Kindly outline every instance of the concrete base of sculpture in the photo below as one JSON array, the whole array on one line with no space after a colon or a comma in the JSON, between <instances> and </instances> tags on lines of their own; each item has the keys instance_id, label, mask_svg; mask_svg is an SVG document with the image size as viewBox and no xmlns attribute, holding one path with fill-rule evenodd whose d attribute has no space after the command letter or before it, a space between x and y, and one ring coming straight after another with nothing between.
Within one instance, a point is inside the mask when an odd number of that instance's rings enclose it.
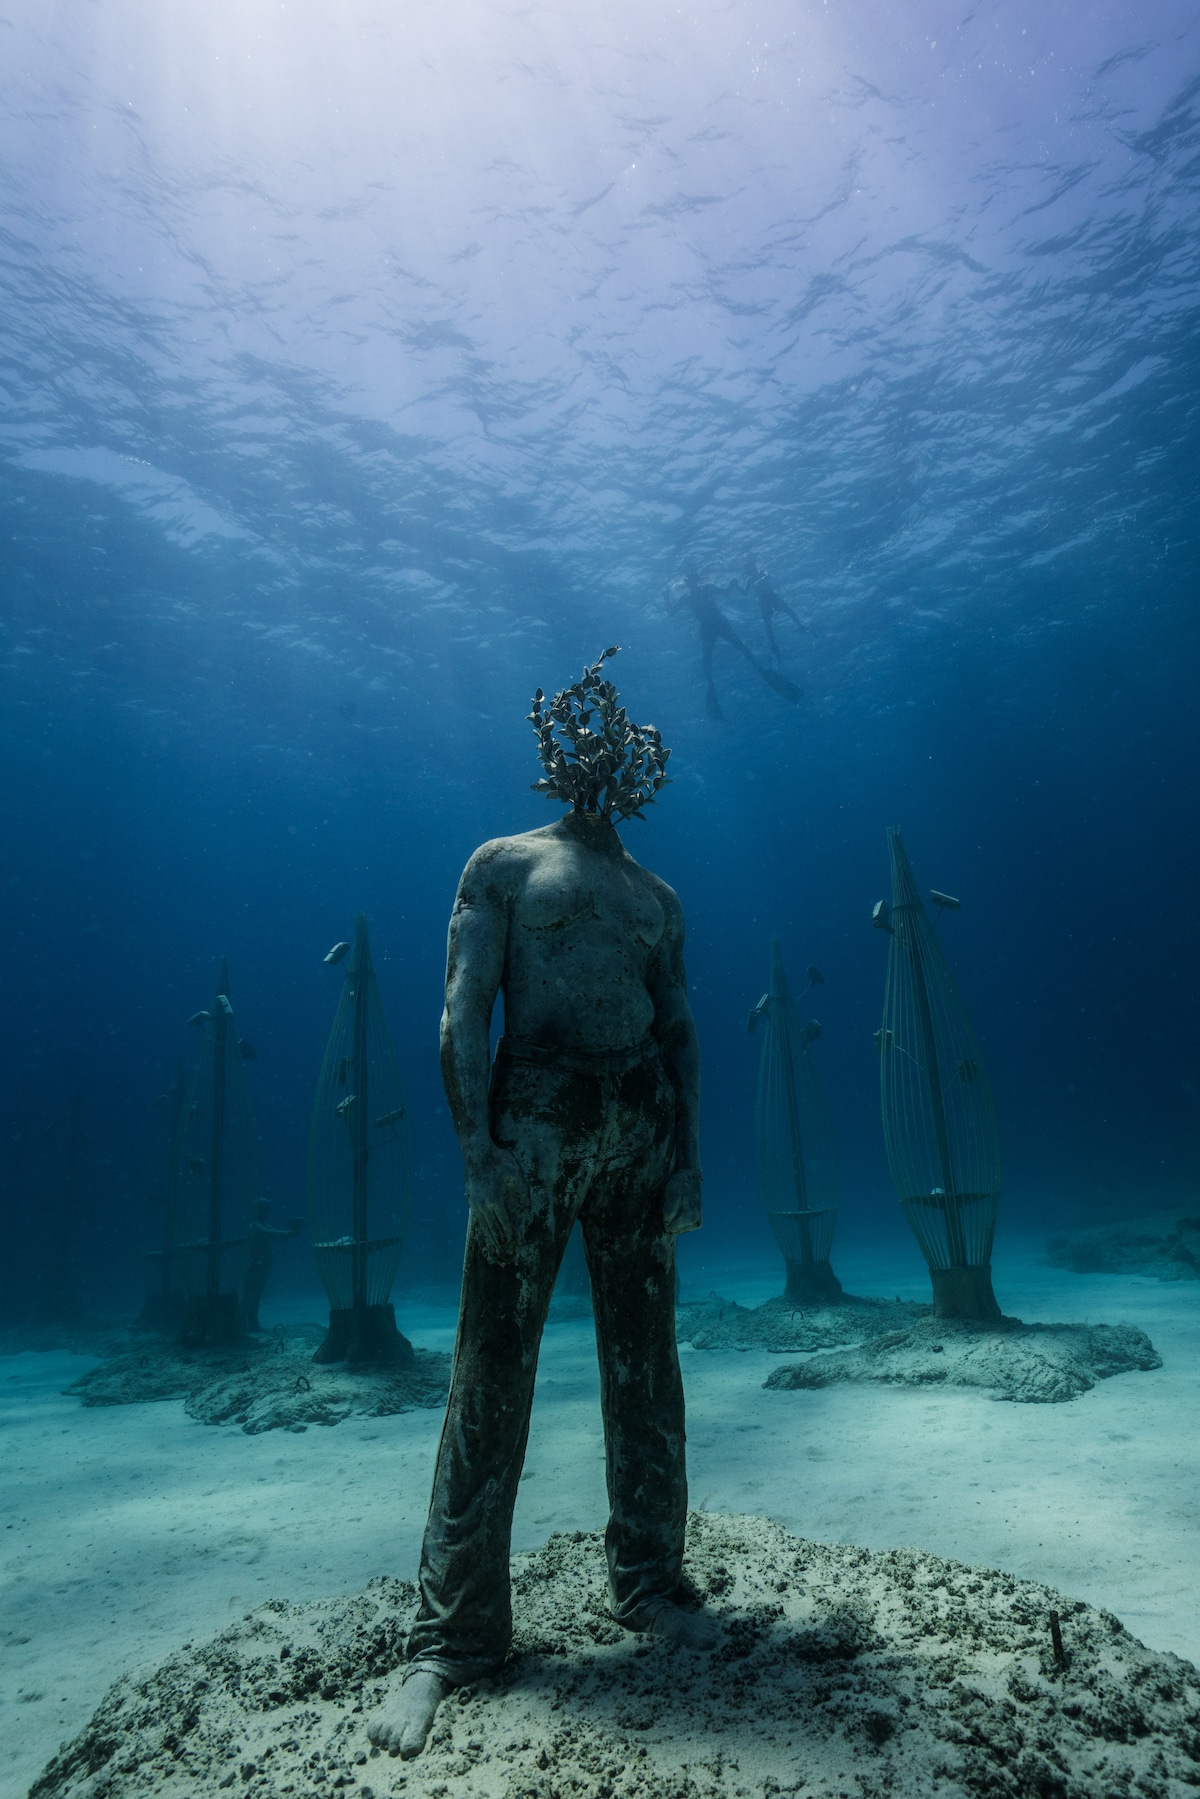
<instances>
[{"instance_id":1,"label":"concrete base of sculpture","mask_svg":"<svg viewBox=\"0 0 1200 1799\"><path fill-rule=\"evenodd\" d=\"M773 1370L763 1385L773 1389L816 1389L844 1381L920 1387L968 1387L985 1390L996 1398L1028 1403L1069 1401L1116 1374L1158 1369L1162 1361L1145 1332L1128 1325L1028 1324L1006 1317L996 1327L975 1321L938 1319L926 1316L908 1327L871 1337L853 1347L814 1354L802 1362L785 1364Z\"/></svg>"},{"instance_id":2,"label":"concrete base of sculpture","mask_svg":"<svg viewBox=\"0 0 1200 1799\"><path fill-rule=\"evenodd\" d=\"M188 1304L185 1294L155 1292L146 1294L141 1311L132 1326L133 1331L175 1336L180 1330Z\"/></svg>"},{"instance_id":3,"label":"concrete base of sculpture","mask_svg":"<svg viewBox=\"0 0 1200 1799\"><path fill-rule=\"evenodd\" d=\"M393 1304L330 1309L328 1333L313 1355L313 1361L318 1364L344 1363L348 1366L410 1366L414 1357L413 1345L397 1328Z\"/></svg>"},{"instance_id":4,"label":"concrete base of sculpture","mask_svg":"<svg viewBox=\"0 0 1200 1799\"><path fill-rule=\"evenodd\" d=\"M795 1305L803 1307L820 1307L838 1303L843 1298L843 1287L833 1271L828 1259L799 1263L787 1261L784 1297Z\"/></svg>"},{"instance_id":5,"label":"concrete base of sculpture","mask_svg":"<svg viewBox=\"0 0 1200 1799\"><path fill-rule=\"evenodd\" d=\"M450 1693L440 1708L425 1752L409 1763L372 1749L367 1724L398 1683L416 1593L409 1584L381 1577L358 1595L297 1604L273 1599L208 1641L180 1649L154 1671L123 1677L32 1786L29 1799L180 1799L199 1794L344 1794L609 1799L744 1799L744 1795L870 1795L898 1799L1000 1795L1091 1799L1110 1794L1181 1794L1195 1790L1200 1676L1188 1662L1144 1648L1113 1616L1033 1582L904 1548L880 1553L805 1540L760 1517L691 1514L686 1572L720 1623L722 1642L712 1655L665 1647L619 1629L609 1615L602 1534L554 1534L539 1552L512 1558L516 1652L497 1677Z\"/></svg>"},{"instance_id":6,"label":"concrete base of sculpture","mask_svg":"<svg viewBox=\"0 0 1200 1799\"><path fill-rule=\"evenodd\" d=\"M451 1358L443 1352L408 1349L408 1359L387 1364L314 1366L313 1347L323 1337L319 1325L277 1331L235 1346L185 1351L172 1344L144 1342L83 1375L65 1390L89 1408L182 1399L186 1413L201 1423L239 1426L248 1435L279 1429L301 1432L312 1425L335 1425L352 1416L389 1416L417 1407L436 1407L445 1403Z\"/></svg>"},{"instance_id":7,"label":"concrete base of sculpture","mask_svg":"<svg viewBox=\"0 0 1200 1799\"><path fill-rule=\"evenodd\" d=\"M213 1297L192 1295L188 1298L179 1331L178 1344L183 1349L229 1346L240 1342L244 1336L242 1325L239 1293L224 1293Z\"/></svg>"},{"instance_id":8,"label":"concrete base of sculpture","mask_svg":"<svg viewBox=\"0 0 1200 1799\"><path fill-rule=\"evenodd\" d=\"M935 1318L984 1322L1000 1322L1002 1314L993 1290L990 1265L930 1270L933 1298L933 1314Z\"/></svg>"}]
</instances>

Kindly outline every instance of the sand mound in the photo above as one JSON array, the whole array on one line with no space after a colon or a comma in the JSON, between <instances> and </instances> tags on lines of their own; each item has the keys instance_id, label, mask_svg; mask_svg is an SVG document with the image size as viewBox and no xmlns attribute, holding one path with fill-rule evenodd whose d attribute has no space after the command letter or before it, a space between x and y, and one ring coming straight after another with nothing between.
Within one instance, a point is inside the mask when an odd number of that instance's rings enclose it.
<instances>
[{"instance_id":1,"label":"sand mound","mask_svg":"<svg viewBox=\"0 0 1200 1799\"><path fill-rule=\"evenodd\" d=\"M1029 1403L1062 1402L1090 1390L1096 1382L1124 1372L1154 1370L1162 1361L1144 1331L1125 1325L1024 1324L1019 1320L1004 1320L1003 1328L925 1318L908 1329L877 1336L848 1351L815 1355L804 1363L788 1364L773 1370L763 1385L779 1389L816 1388L847 1381L972 1387L990 1390L996 1398Z\"/></svg>"},{"instance_id":2,"label":"sand mound","mask_svg":"<svg viewBox=\"0 0 1200 1799\"><path fill-rule=\"evenodd\" d=\"M930 1313L930 1306L897 1300L846 1298L834 1305L802 1309L781 1294L750 1310L713 1293L707 1300L683 1305L677 1309L677 1338L699 1349L760 1349L775 1353L819 1350L852 1343L905 1328Z\"/></svg>"},{"instance_id":3,"label":"sand mound","mask_svg":"<svg viewBox=\"0 0 1200 1799\"><path fill-rule=\"evenodd\" d=\"M1080 1273L1135 1273L1167 1280L1200 1280L1200 1217L1168 1214L1127 1223L1088 1228L1048 1240L1047 1254L1050 1264Z\"/></svg>"},{"instance_id":4,"label":"sand mound","mask_svg":"<svg viewBox=\"0 0 1200 1799\"><path fill-rule=\"evenodd\" d=\"M64 1389L90 1407L182 1398L187 1414L208 1425L238 1423L249 1435L279 1428L300 1431L312 1424L334 1425L351 1416L381 1416L444 1403L448 1388L450 1357L442 1353L416 1349L411 1365L379 1370L314 1365L311 1358L314 1346L325 1333L315 1326L229 1350L181 1351L162 1343L148 1344L107 1362Z\"/></svg>"},{"instance_id":5,"label":"sand mound","mask_svg":"<svg viewBox=\"0 0 1200 1799\"><path fill-rule=\"evenodd\" d=\"M1034 1584L907 1550L879 1553L803 1541L764 1519L693 1514L689 1527L689 1575L724 1622L722 1641L711 1657L649 1647L608 1619L601 1535L554 1535L539 1553L514 1558L515 1654L502 1676L447 1701L425 1755L409 1764L370 1750L365 1719L396 1681L414 1589L383 1578L355 1597L298 1605L272 1601L204 1645L184 1648L146 1678L118 1681L83 1732L63 1749L31 1788L31 1799L166 1799L233 1791L260 1799L403 1795L412 1799L772 1799L929 1799L1182 1799L1200 1786L1200 1676L1189 1663L1145 1650L1113 1617ZM1055 1655L1051 1617L1061 1617L1062 1660Z\"/></svg>"}]
</instances>

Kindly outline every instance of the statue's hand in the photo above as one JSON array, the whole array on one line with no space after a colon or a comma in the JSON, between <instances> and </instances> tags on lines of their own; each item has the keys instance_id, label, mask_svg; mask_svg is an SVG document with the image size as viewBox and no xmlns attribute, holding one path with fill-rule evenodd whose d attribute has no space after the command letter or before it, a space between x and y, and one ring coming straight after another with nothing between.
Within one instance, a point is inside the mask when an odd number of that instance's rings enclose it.
<instances>
[{"instance_id":1,"label":"statue's hand","mask_svg":"<svg viewBox=\"0 0 1200 1799\"><path fill-rule=\"evenodd\" d=\"M681 1169L671 1176L665 1187L663 1202L663 1220L665 1233L678 1235L698 1229L701 1225L701 1199L702 1175L698 1168Z\"/></svg>"},{"instance_id":2,"label":"statue's hand","mask_svg":"<svg viewBox=\"0 0 1200 1799\"><path fill-rule=\"evenodd\" d=\"M528 1183L515 1158L509 1150L493 1145L486 1157L475 1167L468 1171L466 1189L468 1202L486 1254L491 1261L511 1259L515 1251L516 1237L515 1222L517 1214L529 1205Z\"/></svg>"}]
</instances>

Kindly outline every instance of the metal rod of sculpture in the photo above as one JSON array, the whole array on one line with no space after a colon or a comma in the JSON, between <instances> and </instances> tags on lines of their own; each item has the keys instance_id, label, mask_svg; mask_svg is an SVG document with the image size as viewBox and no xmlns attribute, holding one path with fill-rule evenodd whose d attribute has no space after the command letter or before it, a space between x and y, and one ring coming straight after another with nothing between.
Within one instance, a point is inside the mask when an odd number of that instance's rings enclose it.
<instances>
[{"instance_id":1,"label":"metal rod of sculpture","mask_svg":"<svg viewBox=\"0 0 1200 1799\"><path fill-rule=\"evenodd\" d=\"M834 1303L843 1291L830 1265L829 1254L837 1216L839 1177L832 1121L809 1046L821 1033L815 1019L801 1026L785 973L778 937L772 939L771 988L750 1015L747 1028L754 1033L760 1020L767 1025L760 1060L756 1114L756 1151L763 1200L787 1267L787 1296L803 1304ZM822 980L817 970L810 969L810 986Z\"/></svg>"},{"instance_id":2,"label":"metal rod of sculpture","mask_svg":"<svg viewBox=\"0 0 1200 1799\"><path fill-rule=\"evenodd\" d=\"M146 1289L142 1310L133 1327L137 1330L172 1331L177 1329L184 1307L183 1295L176 1290L175 1244L178 1229L183 1147L183 1124L188 1083L184 1062L180 1057L172 1089L154 1102L156 1108L168 1107L166 1129L166 1178L164 1192L156 1202L163 1205L162 1247L144 1254Z\"/></svg>"},{"instance_id":3,"label":"metal rod of sculpture","mask_svg":"<svg viewBox=\"0 0 1200 1799\"><path fill-rule=\"evenodd\" d=\"M226 959L221 959L212 1010L195 1014L191 1022L205 1028L205 1042L190 1079L173 1155L176 1189L167 1202L179 1222L170 1257L183 1271L187 1298L180 1335L186 1345L227 1342L240 1337L239 1288L249 1243L244 1231L254 1202L259 1196L257 1137L243 1063L254 1051L236 1036ZM231 1216L240 1208L242 1233L229 1236Z\"/></svg>"},{"instance_id":4,"label":"metal rod of sculpture","mask_svg":"<svg viewBox=\"0 0 1200 1799\"><path fill-rule=\"evenodd\" d=\"M57 1204L51 1204L44 1214L47 1231L46 1261L40 1285L39 1310L42 1321L48 1323L74 1322L83 1314L84 1305L80 1280L81 1263L79 1187L85 1129L86 1106L83 1089L80 1085L74 1092L66 1131L60 1175L55 1183Z\"/></svg>"},{"instance_id":5,"label":"metal rod of sculpture","mask_svg":"<svg viewBox=\"0 0 1200 1799\"><path fill-rule=\"evenodd\" d=\"M883 1025L877 1036L881 1060L881 1100L888 1165L906 1216L930 1268L935 1315L993 1321L1001 1316L991 1284L990 1262L1000 1187L999 1140L993 1098L978 1044L933 927L921 901L898 829L888 828L893 890L891 910L879 901L872 916L874 924L890 936ZM936 891L931 895L940 912L959 910L957 900Z\"/></svg>"},{"instance_id":6,"label":"metal rod of sculpture","mask_svg":"<svg viewBox=\"0 0 1200 1799\"><path fill-rule=\"evenodd\" d=\"M370 951L367 917L356 917L353 943L338 943L324 960L332 965L345 961L345 982L325 1056L314 1107L309 1145L308 1188L314 1250L331 1306L329 1331L313 1357L316 1361L392 1362L412 1360L412 1347L397 1329L389 1293L402 1250L410 1175L407 1119L394 1050L382 1008ZM345 1163L346 1143L349 1147L348 1184Z\"/></svg>"}]
</instances>

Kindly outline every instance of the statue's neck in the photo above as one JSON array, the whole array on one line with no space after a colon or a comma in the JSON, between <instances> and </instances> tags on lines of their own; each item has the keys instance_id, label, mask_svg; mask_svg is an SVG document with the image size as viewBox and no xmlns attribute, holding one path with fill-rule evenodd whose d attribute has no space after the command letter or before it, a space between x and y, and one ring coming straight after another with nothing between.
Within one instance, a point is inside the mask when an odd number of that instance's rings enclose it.
<instances>
[{"instance_id":1,"label":"statue's neck","mask_svg":"<svg viewBox=\"0 0 1200 1799\"><path fill-rule=\"evenodd\" d=\"M623 858L626 852L618 834L610 818L592 814L577 813L573 811L564 815L553 828L558 833L597 853L618 859Z\"/></svg>"}]
</instances>

